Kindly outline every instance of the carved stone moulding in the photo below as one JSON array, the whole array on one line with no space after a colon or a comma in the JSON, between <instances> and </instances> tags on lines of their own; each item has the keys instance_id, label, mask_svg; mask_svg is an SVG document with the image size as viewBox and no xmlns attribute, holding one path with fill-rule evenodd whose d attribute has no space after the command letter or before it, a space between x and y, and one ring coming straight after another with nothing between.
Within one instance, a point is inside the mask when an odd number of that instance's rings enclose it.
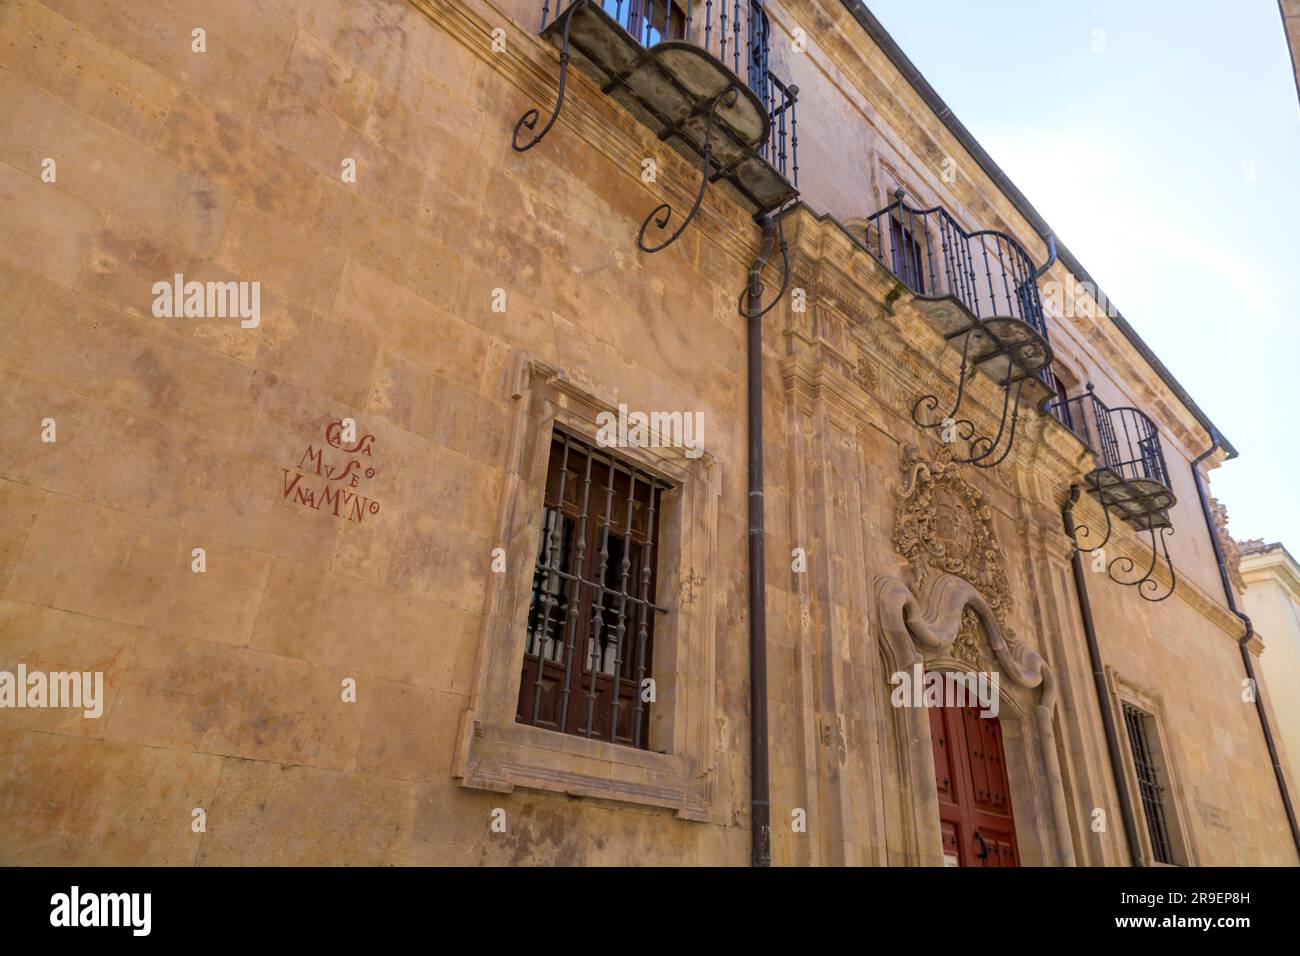
<instances>
[{"instance_id":1,"label":"carved stone moulding","mask_svg":"<svg viewBox=\"0 0 1300 956\"><path fill-rule=\"evenodd\" d=\"M909 443L903 450L902 470L905 475L897 496L893 542L897 551L910 563L917 587L923 588L931 571L953 574L971 583L984 597L1003 627L1012 602L1010 587L992 525L992 515L982 492L965 479L953 459L951 447L940 447L931 461L923 459L917 446Z\"/></svg>"}]
</instances>

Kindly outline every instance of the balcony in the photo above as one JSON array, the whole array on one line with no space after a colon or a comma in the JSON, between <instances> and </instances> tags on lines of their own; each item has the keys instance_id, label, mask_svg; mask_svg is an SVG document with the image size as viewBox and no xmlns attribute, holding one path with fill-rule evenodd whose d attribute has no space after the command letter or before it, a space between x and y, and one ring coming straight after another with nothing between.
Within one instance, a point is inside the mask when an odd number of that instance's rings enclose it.
<instances>
[{"instance_id":1,"label":"balcony","mask_svg":"<svg viewBox=\"0 0 1300 956\"><path fill-rule=\"evenodd\" d=\"M1084 393L1053 403L1052 410L1056 417L1097 453L1097 467L1086 476L1086 487L1104 509L1114 512L1137 530L1152 530L1170 527L1169 510L1175 502L1156 424L1141 411L1130 407L1111 408L1097 398L1090 384Z\"/></svg>"},{"instance_id":2,"label":"balcony","mask_svg":"<svg viewBox=\"0 0 1300 956\"><path fill-rule=\"evenodd\" d=\"M540 34L561 50L560 87L555 111L540 132L524 143L525 130L535 130L540 116L532 109L516 124L515 149L522 151L534 146L549 130L563 103L565 73L570 59L662 140L699 164L702 178L696 205L672 238L691 220L708 183L726 181L757 216L779 208L798 195L796 88L780 81L768 67L770 26L760 0L674 3L670 0L574 0L561 8L562 0L555 0L555 16L551 17L551 0L543 0ZM666 229L668 214L655 221L660 230Z\"/></svg>"},{"instance_id":3,"label":"balcony","mask_svg":"<svg viewBox=\"0 0 1300 956\"><path fill-rule=\"evenodd\" d=\"M894 203L867 218L865 241L869 252L913 293L921 310L947 340L964 349L968 364L983 371L999 385L1023 385L1022 400L1038 407L1054 396L1049 369L1052 357L1032 258L1013 237L993 230L966 232L944 208L917 209L907 205L900 189Z\"/></svg>"},{"instance_id":4,"label":"balcony","mask_svg":"<svg viewBox=\"0 0 1300 956\"><path fill-rule=\"evenodd\" d=\"M940 400L934 395L923 396L913 408L913 418L921 427L934 428L953 421L963 427L962 438L972 439L970 457L957 460L989 467L1003 460L1010 449L1021 405L1031 405L1041 413L1055 394L1050 368L1052 357L1037 282L1037 268L1025 249L1011 236L994 230L967 231L941 206L923 209L907 205L903 190L895 192L895 201L866 219L864 243L868 251L914 295L915 306L963 357L956 387L956 400L947 416L936 415ZM971 367L986 374L1004 393L1002 418L995 438L976 437L973 422L958 417ZM1013 393L1010 434L999 457L992 457L1006 430Z\"/></svg>"}]
</instances>

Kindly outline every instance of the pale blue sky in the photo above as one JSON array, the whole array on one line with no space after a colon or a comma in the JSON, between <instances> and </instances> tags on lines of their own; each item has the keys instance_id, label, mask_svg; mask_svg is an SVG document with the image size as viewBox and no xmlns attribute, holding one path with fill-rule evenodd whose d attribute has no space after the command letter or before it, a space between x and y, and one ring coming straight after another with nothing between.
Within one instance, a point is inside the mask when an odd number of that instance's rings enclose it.
<instances>
[{"instance_id":1,"label":"pale blue sky","mask_svg":"<svg viewBox=\"0 0 1300 956\"><path fill-rule=\"evenodd\" d=\"M1300 555L1300 431L1294 419L1300 400L1300 107L1276 0L1168 0L1065 2L1034 0L867 0L867 5L956 114L1041 213L1149 345L1241 454L1213 473L1212 491L1228 507L1233 536L1280 540Z\"/></svg>"}]
</instances>

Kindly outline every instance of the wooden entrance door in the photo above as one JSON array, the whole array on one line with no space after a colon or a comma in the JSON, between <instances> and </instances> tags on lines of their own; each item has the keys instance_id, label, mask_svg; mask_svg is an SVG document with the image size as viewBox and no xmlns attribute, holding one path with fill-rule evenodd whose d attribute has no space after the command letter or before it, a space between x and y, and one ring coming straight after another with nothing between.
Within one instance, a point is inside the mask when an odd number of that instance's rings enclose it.
<instances>
[{"instance_id":1,"label":"wooden entrance door","mask_svg":"<svg viewBox=\"0 0 1300 956\"><path fill-rule=\"evenodd\" d=\"M933 708L929 709L944 850L948 865L1002 867L1019 865L1000 724L997 717L980 718L978 707Z\"/></svg>"}]
</instances>

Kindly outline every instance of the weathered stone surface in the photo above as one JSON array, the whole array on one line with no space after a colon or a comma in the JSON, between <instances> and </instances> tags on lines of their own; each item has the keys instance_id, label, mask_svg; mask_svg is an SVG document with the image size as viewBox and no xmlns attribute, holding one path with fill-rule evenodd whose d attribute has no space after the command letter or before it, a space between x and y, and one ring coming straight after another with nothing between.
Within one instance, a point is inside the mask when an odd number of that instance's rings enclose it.
<instances>
[{"instance_id":1,"label":"weathered stone surface","mask_svg":"<svg viewBox=\"0 0 1300 956\"><path fill-rule=\"evenodd\" d=\"M0 126L8 132L0 143L0 159L38 176L43 158L56 159L58 189L99 209L144 223L195 252L211 253L231 211L232 198L200 173L187 172L157 152L72 108L51 93L7 71L0 78Z\"/></svg>"},{"instance_id":2,"label":"weathered stone surface","mask_svg":"<svg viewBox=\"0 0 1300 956\"><path fill-rule=\"evenodd\" d=\"M0 733L0 856L5 865L118 866L148 864L177 866L193 864L200 847L200 835L192 832L193 809L209 807L224 760L213 755L74 738L59 734L5 730Z\"/></svg>"},{"instance_id":3,"label":"weathered stone surface","mask_svg":"<svg viewBox=\"0 0 1300 956\"><path fill-rule=\"evenodd\" d=\"M21 554L47 493L40 488L12 481L0 481L0 593L1 595Z\"/></svg>"},{"instance_id":4,"label":"weathered stone surface","mask_svg":"<svg viewBox=\"0 0 1300 956\"><path fill-rule=\"evenodd\" d=\"M102 212L73 196L40 181L40 163L20 169L6 163L0 165L0 201L6 210L8 224L0 236L0 254L17 266L29 268L54 281L66 286L75 285L95 234L103 220Z\"/></svg>"},{"instance_id":5,"label":"weathered stone surface","mask_svg":"<svg viewBox=\"0 0 1300 956\"><path fill-rule=\"evenodd\" d=\"M456 723L467 702L463 695L386 681L374 681L368 687L367 716L357 760L357 772L427 783L444 783L443 769L451 763L453 740L444 730Z\"/></svg>"},{"instance_id":6,"label":"weathered stone surface","mask_svg":"<svg viewBox=\"0 0 1300 956\"><path fill-rule=\"evenodd\" d=\"M79 110L149 145L157 140L170 107L179 92L176 83L142 61L132 57L38 0L15 0L0 9L0 65L53 92Z\"/></svg>"},{"instance_id":7,"label":"weathered stone surface","mask_svg":"<svg viewBox=\"0 0 1300 956\"><path fill-rule=\"evenodd\" d=\"M103 738L120 692L131 649L143 633L141 629L83 614L0 599L0 668L14 674L21 665L31 672L80 674L81 707L10 708L0 709L0 727L11 731L19 728L51 734Z\"/></svg>"},{"instance_id":8,"label":"weathered stone surface","mask_svg":"<svg viewBox=\"0 0 1300 956\"><path fill-rule=\"evenodd\" d=\"M215 643L187 641L161 636L139 640L133 645L121 692L106 732L108 739L175 749L340 770L350 767L355 758L364 718L364 705L343 699L343 680L356 680L358 701L365 700L365 678L341 669Z\"/></svg>"},{"instance_id":9,"label":"weathered stone surface","mask_svg":"<svg viewBox=\"0 0 1300 956\"><path fill-rule=\"evenodd\" d=\"M200 865L237 866L385 865L400 861L413 828L416 784L369 774L348 773L233 758L226 761L209 811L208 828L194 862Z\"/></svg>"},{"instance_id":10,"label":"weathered stone surface","mask_svg":"<svg viewBox=\"0 0 1300 956\"><path fill-rule=\"evenodd\" d=\"M0 709L0 862L13 864L746 865L750 854L746 325L736 306L760 239L750 211L716 188L677 245L652 256L634 248L639 223L664 200L679 217L694 196L695 168L582 77L571 75L564 114L541 145L523 154L509 147L516 118L553 102L555 50L537 37L533 0L251 0L245 3L15 0L0 7L0 498L0 666L103 672L107 696L101 719L62 709ZM761 322L773 850L777 865L940 863L924 783L931 741L889 703L889 647L877 589L916 570L894 541L905 448L922 440L909 411L958 361L877 261L823 213L860 224L896 187L1041 250L1037 232L972 162L947 183L938 164L961 149L838 3L812 2L809 53L775 60L800 87L800 181L807 206L782 220L800 312L788 298ZM1254 707L1241 701L1237 622L1224 608L1188 465L1204 440L1199 426L1107 319L1054 317L1053 347L1075 381L1099 381L1158 418L1174 480L1178 592L1158 607L1093 574L1089 591L1112 686L1152 714L1168 764L1170 811L1183 864L1294 864ZM593 441L597 411L618 407L702 413L706 455L648 449L640 464L674 483L661 500L653 675L659 688L646 752L518 726L514 718L549 438L557 426ZM1012 691L1004 721L1022 863L1127 864L1121 826L1094 835L1087 815L1116 803L1059 513L1087 452L1056 423L1029 421L1005 465L965 475L988 511L943 501L930 542L987 524L987 562L957 563L981 595L994 564L1005 579L1005 626L1023 658L1052 668L1059 776L1039 746L1030 687ZM201 283L259 283L260 322L244 329L236 317L155 315L153 286L178 276ZM782 281L776 261L764 272L766 302ZM983 415L994 397L983 381L970 386ZM1122 530L1112 546L1137 556L1137 539ZM206 834L190 830L193 808L208 810ZM496 25L507 28L506 52L488 46ZM41 182L44 159L57 161L57 181ZM337 437L350 419L361 443Z\"/></svg>"}]
</instances>

